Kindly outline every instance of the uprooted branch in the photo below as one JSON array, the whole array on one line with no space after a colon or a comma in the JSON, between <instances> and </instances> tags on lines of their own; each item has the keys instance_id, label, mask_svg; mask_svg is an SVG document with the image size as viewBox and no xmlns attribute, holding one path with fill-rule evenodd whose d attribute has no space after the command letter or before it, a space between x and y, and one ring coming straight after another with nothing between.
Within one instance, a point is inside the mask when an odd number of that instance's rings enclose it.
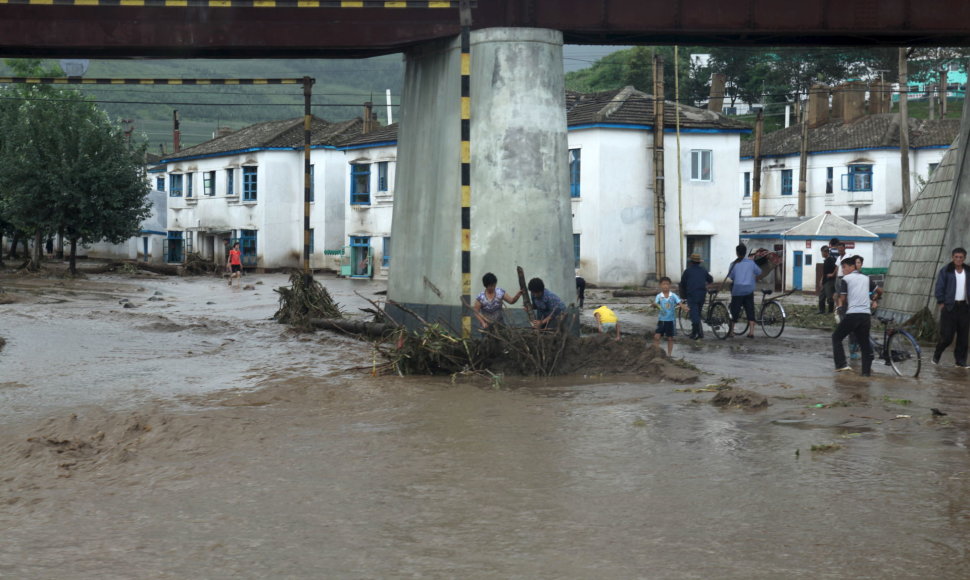
<instances>
[{"instance_id":1,"label":"uprooted branch","mask_svg":"<svg viewBox=\"0 0 970 580\"><path fill-rule=\"evenodd\" d=\"M341 318L342 314L338 304L334 302L326 288L316 281L311 274L296 271L292 273L289 279L291 286L274 289L280 295L278 311L272 317L279 322L291 325L299 329L313 329L311 319L332 318Z\"/></svg>"}]
</instances>

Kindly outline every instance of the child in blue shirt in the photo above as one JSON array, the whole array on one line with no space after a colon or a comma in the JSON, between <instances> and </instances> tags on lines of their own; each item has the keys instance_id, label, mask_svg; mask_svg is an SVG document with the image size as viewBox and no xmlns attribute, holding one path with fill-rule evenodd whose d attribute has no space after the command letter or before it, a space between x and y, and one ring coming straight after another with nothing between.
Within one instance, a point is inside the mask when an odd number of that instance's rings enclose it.
<instances>
[{"instance_id":1,"label":"child in blue shirt","mask_svg":"<svg viewBox=\"0 0 970 580\"><path fill-rule=\"evenodd\" d=\"M655 297L654 307L659 309L658 323L654 336L654 346L659 348L660 340L662 336L667 336L667 351L668 357L672 355L673 343L675 332L675 321L676 309L679 308L682 301L677 294L670 291L671 283L670 277L661 277L660 282L661 292Z\"/></svg>"}]
</instances>

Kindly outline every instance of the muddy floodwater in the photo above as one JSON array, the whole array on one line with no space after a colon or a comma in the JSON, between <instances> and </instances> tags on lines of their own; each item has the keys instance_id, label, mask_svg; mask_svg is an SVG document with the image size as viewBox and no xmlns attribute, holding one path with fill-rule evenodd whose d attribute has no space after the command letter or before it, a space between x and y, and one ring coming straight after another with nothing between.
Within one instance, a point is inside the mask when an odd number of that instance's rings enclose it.
<instances>
[{"instance_id":1,"label":"muddy floodwater","mask_svg":"<svg viewBox=\"0 0 970 580\"><path fill-rule=\"evenodd\" d=\"M548 379L504 379L498 384L471 378L371 376L375 356L365 343L329 333L298 335L269 320L285 275L247 276L251 289L230 288L216 278L94 276L79 281L1 276L0 304L0 541L0 579L354 578L963 579L970 577L970 372L926 361L920 379L898 378L877 362L872 378L833 373L828 336L822 331L788 328L780 339L677 341L673 355L700 368L700 379L684 385L648 377L602 374ZM368 306L354 291L372 298L381 285L320 277L348 313ZM715 385L731 385L767 397L768 407L714 406ZM642 332L654 320L633 305L616 307L631 331Z\"/></svg>"}]
</instances>

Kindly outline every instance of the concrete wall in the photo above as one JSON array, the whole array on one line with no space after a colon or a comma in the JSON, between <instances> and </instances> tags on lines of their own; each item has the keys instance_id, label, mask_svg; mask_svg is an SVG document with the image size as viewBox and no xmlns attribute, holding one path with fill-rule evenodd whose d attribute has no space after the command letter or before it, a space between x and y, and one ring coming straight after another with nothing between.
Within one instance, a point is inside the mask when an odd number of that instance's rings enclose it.
<instances>
[{"instance_id":1,"label":"concrete wall","mask_svg":"<svg viewBox=\"0 0 970 580\"><path fill-rule=\"evenodd\" d=\"M569 199L561 33L555 31L517 28L475 30L471 40L471 270L474 295L485 272L495 272L502 286L515 288L515 266L522 265L528 277L543 277L547 287L568 301L575 293ZM431 308L455 325L461 317L461 238L459 45L457 41L432 43L408 52L399 137L399 160L393 216L392 252L394 263L389 280L388 299Z\"/></svg>"}]
</instances>

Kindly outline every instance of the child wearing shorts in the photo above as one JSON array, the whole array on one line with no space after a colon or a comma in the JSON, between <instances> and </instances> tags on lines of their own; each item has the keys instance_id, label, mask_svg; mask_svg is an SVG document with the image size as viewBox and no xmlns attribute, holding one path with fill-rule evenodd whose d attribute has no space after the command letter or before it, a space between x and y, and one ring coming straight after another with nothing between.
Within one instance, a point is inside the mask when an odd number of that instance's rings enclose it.
<instances>
[{"instance_id":1,"label":"child wearing shorts","mask_svg":"<svg viewBox=\"0 0 970 580\"><path fill-rule=\"evenodd\" d=\"M667 352L668 356L672 355L673 344L675 333L675 313L682 301L676 293L670 292L671 280L667 277L661 277L660 282L661 292L655 297L654 307L659 308L658 323L654 336L654 346L659 348L661 337L667 336Z\"/></svg>"}]
</instances>

